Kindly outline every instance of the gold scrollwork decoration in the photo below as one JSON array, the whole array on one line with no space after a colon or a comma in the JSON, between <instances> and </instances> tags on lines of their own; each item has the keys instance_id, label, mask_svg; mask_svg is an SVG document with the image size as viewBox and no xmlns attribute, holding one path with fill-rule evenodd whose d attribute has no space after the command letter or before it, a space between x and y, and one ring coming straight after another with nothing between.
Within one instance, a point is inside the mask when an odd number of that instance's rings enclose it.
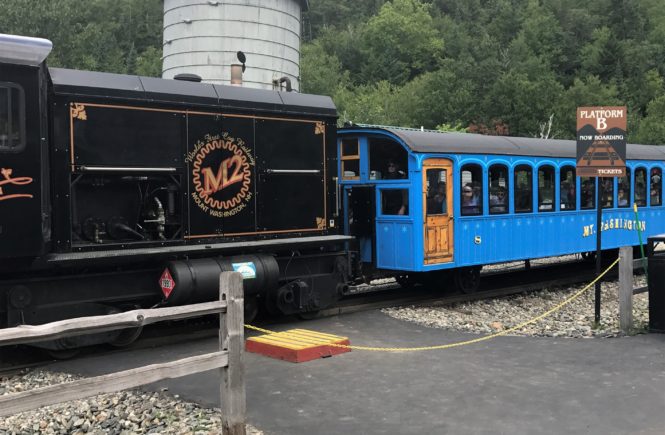
<instances>
[{"instance_id":1,"label":"gold scrollwork decoration","mask_svg":"<svg viewBox=\"0 0 665 435\"><path fill-rule=\"evenodd\" d=\"M315 134L325 134L325 124L322 122L317 122L315 126Z\"/></svg>"},{"instance_id":2,"label":"gold scrollwork decoration","mask_svg":"<svg viewBox=\"0 0 665 435\"><path fill-rule=\"evenodd\" d=\"M71 114L72 118L73 118L81 120L87 120L87 117L84 104L76 103L74 103L71 107Z\"/></svg>"},{"instance_id":3,"label":"gold scrollwork decoration","mask_svg":"<svg viewBox=\"0 0 665 435\"><path fill-rule=\"evenodd\" d=\"M326 222L324 218L318 217L316 218L317 228L317 229L322 230L324 230L326 227Z\"/></svg>"}]
</instances>

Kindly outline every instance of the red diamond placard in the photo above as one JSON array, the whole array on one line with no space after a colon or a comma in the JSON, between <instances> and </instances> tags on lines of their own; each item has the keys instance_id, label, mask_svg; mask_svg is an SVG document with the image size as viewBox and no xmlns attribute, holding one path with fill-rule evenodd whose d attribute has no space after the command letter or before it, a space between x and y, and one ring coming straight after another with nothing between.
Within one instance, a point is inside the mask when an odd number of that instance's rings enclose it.
<instances>
[{"instance_id":1,"label":"red diamond placard","mask_svg":"<svg viewBox=\"0 0 665 435\"><path fill-rule=\"evenodd\" d=\"M168 266L162 274L159 280L159 284L162 291L167 300L174 289L176 284L172 277L168 268Z\"/></svg>"}]
</instances>

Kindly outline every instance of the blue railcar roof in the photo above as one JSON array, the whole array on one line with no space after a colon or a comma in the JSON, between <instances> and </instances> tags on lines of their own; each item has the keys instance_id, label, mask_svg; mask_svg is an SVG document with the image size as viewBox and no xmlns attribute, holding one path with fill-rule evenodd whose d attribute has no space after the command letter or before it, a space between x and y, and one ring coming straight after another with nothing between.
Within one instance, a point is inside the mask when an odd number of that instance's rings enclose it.
<instances>
[{"instance_id":1,"label":"blue railcar roof","mask_svg":"<svg viewBox=\"0 0 665 435\"><path fill-rule=\"evenodd\" d=\"M570 140L530 138L520 137L494 136L466 133L443 132L393 127L379 127L368 126L364 127L349 127L340 130L340 134L362 131L391 134L400 138L410 150L416 153L446 153L530 156L562 158L576 158L576 141ZM665 146L628 144L627 149L627 158L633 160L665 160Z\"/></svg>"}]
</instances>

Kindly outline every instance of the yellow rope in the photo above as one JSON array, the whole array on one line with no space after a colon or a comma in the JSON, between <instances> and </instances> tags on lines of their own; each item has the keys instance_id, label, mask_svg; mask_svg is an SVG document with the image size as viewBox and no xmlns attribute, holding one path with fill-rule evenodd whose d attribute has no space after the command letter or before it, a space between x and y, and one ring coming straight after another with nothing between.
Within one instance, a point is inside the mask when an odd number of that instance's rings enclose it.
<instances>
[{"instance_id":1,"label":"yellow rope","mask_svg":"<svg viewBox=\"0 0 665 435\"><path fill-rule=\"evenodd\" d=\"M520 329L530 324L533 324L559 310L580 296L590 288L605 275L620 261L618 257L611 265L590 283L570 297L546 312L529 320L508 329L489 335L469 340L453 343L433 346L411 347L377 347L333 344L327 346L345 348L355 350L382 352L410 352L447 349L473 344L489 340L509 333ZM268 334L274 334L276 332L250 325L245 325L245 328Z\"/></svg>"}]
</instances>

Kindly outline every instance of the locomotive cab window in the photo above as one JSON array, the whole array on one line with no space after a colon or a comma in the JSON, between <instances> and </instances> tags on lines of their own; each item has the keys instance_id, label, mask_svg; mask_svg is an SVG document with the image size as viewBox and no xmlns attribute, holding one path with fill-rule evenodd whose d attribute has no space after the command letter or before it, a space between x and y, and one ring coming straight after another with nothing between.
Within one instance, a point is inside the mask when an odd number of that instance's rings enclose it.
<instances>
[{"instance_id":1,"label":"locomotive cab window","mask_svg":"<svg viewBox=\"0 0 665 435\"><path fill-rule=\"evenodd\" d=\"M659 168L652 168L650 172L650 202L651 206L658 206L662 205L662 170Z\"/></svg>"},{"instance_id":2,"label":"locomotive cab window","mask_svg":"<svg viewBox=\"0 0 665 435\"><path fill-rule=\"evenodd\" d=\"M634 184L635 200L634 202L639 206L647 206L647 193L646 182L647 184L646 175L646 168L639 168L635 170L635 180Z\"/></svg>"},{"instance_id":3,"label":"locomotive cab window","mask_svg":"<svg viewBox=\"0 0 665 435\"><path fill-rule=\"evenodd\" d=\"M19 86L12 83L0 82L0 151L19 151L25 146L25 127L24 90Z\"/></svg>"},{"instance_id":4,"label":"locomotive cab window","mask_svg":"<svg viewBox=\"0 0 665 435\"><path fill-rule=\"evenodd\" d=\"M490 214L503 214L508 212L508 194L509 190L508 181L508 169L505 165L492 165L489 170L489 186L490 200L489 210Z\"/></svg>"},{"instance_id":5,"label":"locomotive cab window","mask_svg":"<svg viewBox=\"0 0 665 435\"><path fill-rule=\"evenodd\" d=\"M538 210L542 212L554 211L554 197L555 191L554 185L555 174L553 166L543 166L538 169Z\"/></svg>"},{"instance_id":6,"label":"locomotive cab window","mask_svg":"<svg viewBox=\"0 0 665 435\"><path fill-rule=\"evenodd\" d=\"M399 144L391 140L380 138L370 138L368 142L370 179L375 180L387 180L404 179L408 178L408 158L407 151Z\"/></svg>"},{"instance_id":7,"label":"locomotive cab window","mask_svg":"<svg viewBox=\"0 0 665 435\"><path fill-rule=\"evenodd\" d=\"M341 165L342 173L342 178L348 180L359 179L360 175L359 142L357 138L351 138L349 139L342 139L340 146Z\"/></svg>"},{"instance_id":8,"label":"locomotive cab window","mask_svg":"<svg viewBox=\"0 0 665 435\"><path fill-rule=\"evenodd\" d=\"M480 166L473 164L462 166L461 177L461 215L479 215L483 213L483 209L482 170Z\"/></svg>"},{"instance_id":9,"label":"locomotive cab window","mask_svg":"<svg viewBox=\"0 0 665 435\"><path fill-rule=\"evenodd\" d=\"M520 165L516 167L514 174L515 182L514 180L515 191L514 195L515 211L517 213L529 213L533 211L533 201L532 188L533 184L532 179L532 167L525 165Z\"/></svg>"},{"instance_id":10,"label":"locomotive cab window","mask_svg":"<svg viewBox=\"0 0 665 435\"><path fill-rule=\"evenodd\" d=\"M570 166L564 166L560 172L560 207L562 211L574 211L576 208L576 180L574 167Z\"/></svg>"},{"instance_id":11,"label":"locomotive cab window","mask_svg":"<svg viewBox=\"0 0 665 435\"><path fill-rule=\"evenodd\" d=\"M594 209L596 206L596 179L593 177L580 177L581 199L581 209Z\"/></svg>"}]
</instances>

